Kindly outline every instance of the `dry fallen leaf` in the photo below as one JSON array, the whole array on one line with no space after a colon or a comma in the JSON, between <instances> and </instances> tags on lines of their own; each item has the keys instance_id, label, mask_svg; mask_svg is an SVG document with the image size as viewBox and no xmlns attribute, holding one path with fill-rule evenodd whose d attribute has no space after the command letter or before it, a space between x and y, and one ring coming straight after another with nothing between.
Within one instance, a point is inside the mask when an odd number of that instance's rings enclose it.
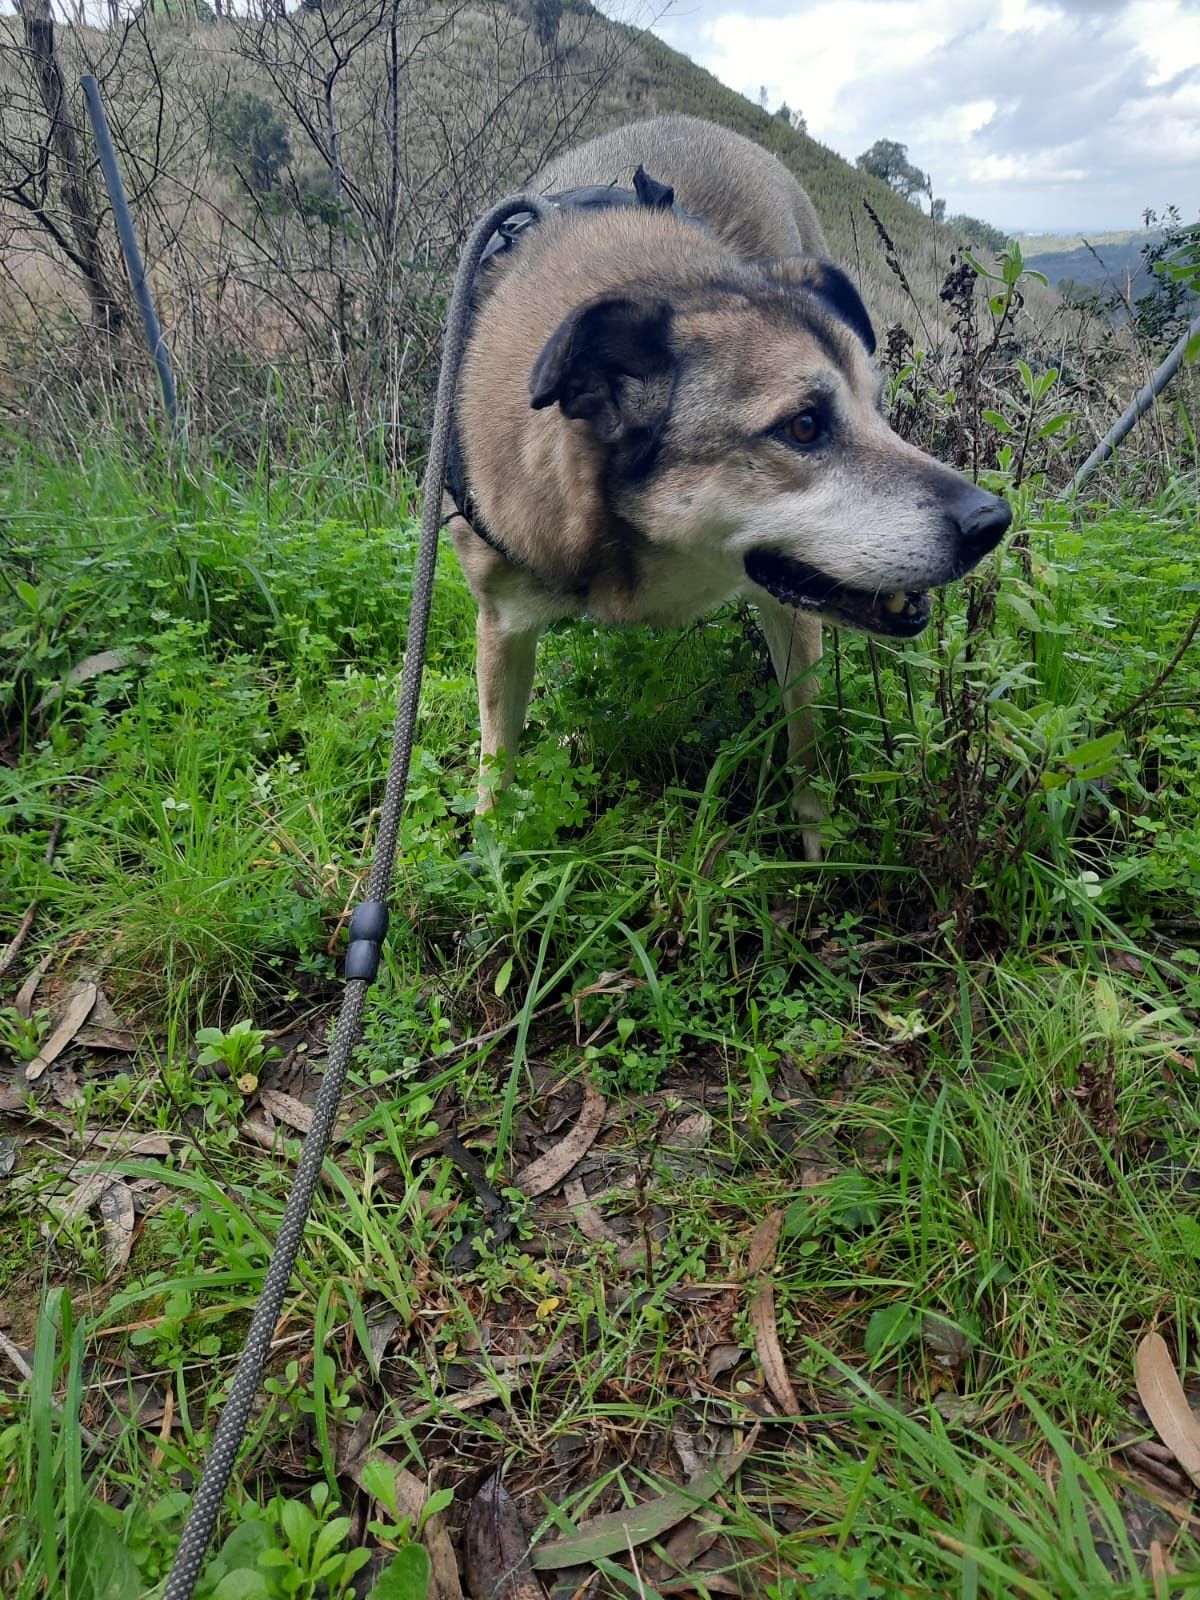
<instances>
[{"instance_id":1,"label":"dry fallen leaf","mask_svg":"<svg viewBox=\"0 0 1200 1600\"><path fill-rule=\"evenodd\" d=\"M970 1337L961 1329L935 1313L926 1313L922 1322L922 1337L925 1345L939 1366L956 1371L964 1366L971 1352L972 1346Z\"/></svg>"},{"instance_id":2,"label":"dry fallen leaf","mask_svg":"<svg viewBox=\"0 0 1200 1600\"><path fill-rule=\"evenodd\" d=\"M293 1096L280 1091L265 1088L260 1091L258 1098L261 1106L277 1119L302 1134L307 1135L312 1125L313 1115L312 1109Z\"/></svg>"},{"instance_id":3,"label":"dry fallen leaf","mask_svg":"<svg viewBox=\"0 0 1200 1600\"><path fill-rule=\"evenodd\" d=\"M564 1192L582 1232L592 1242L609 1242L621 1245L625 1242L607 1223L597 1207L588 1197L582 1181L570 1179L564 1187Z\"/></svg>"},{"instance_id":4,"label":"dry fallen leaf","mask_svg":"<svg viewBox=\"0 0 1200 1600\"><path fill-rule=\"evenodd\" d=\"M748 1457L759 1435L757 1425L739 1450L721 1456L681 1488L674 1488L656 1499L582 1521L575 1532L535 1548L531 1553L532 1566L540 1570L578 1565L623 1552L655 1538L690 1516L695 1516L714 1497Z\"/></svg>"},{"instance_id":5,"label":"dry fallen leaf","mask_svg":"<svg viewBox=\"0 0 1200 1600\"><path fill-rule=\"evenodd\" d=\"M339 1472L348 1476L365 1492L370 1492L362 1480L362 1468L370 1462L383 1463L394 1473L398 1516L417 1526L429 1495L426 1485L382 1450L369 1447L369 1441L377 1421L376 1413L367 1412L353 1430L339 1434L337 1450ZM453 1549L442 1516L435 1515L427 1518L422 1528L421 1539L430 1557L430 1576L428 1600L464 1600Z\"/></svg>"},{"instance_id":6,"label":"dry fallen leaf","mask_svg":"<svg viewBox=\"0 0 1200 1600\"><path fill-rule=\"evenodd\" d=\"M276 1130L264 1122L248 1116L238 1127L239 1137L255 1143L271 1153L276 1150ZM282 1139L280 1142L282 1151Z\"/></svg>"},{"instance_id":7,"label":"dry fallen leaf","mask_svg":"<svg viewBox=\"0 0 1200 1600\"><path fill-rule=\"evenodd\" d=\"M505 1400L520 1383L519 1375L510 1378L497 1373L461 1391L443 1394L432 1402L421 1402L405 1415L405 1421L412 1425L432 1417L473 1409L481 1405Z\"/></svg>"},{"instance_id":8,"label":"dry fallen leaf","mask_svg":"<svg viewBox=\"0 0 1200 1600\"><path fill-rule=\"evenodd\" d=\"M136 1216L132 1191L123 1179L106 1170L77 1164L71 1172L76 1186L67 1196L51 1196L46 1204L61 1228L95 1207L99 1210L105 1242L106 1268L109 1277L121 1270L129 1259L136 1227ZM48 1222L42 1226L42 1233L49 1238L56 1230Z\"/></svg>"},{"instance_id":9,"label":"dry fallen leaf","mask_svg":"<svg viewBox=\"0 0 1200 1600\"><path fill-rule=\"evenodd\" d=\"M14 1002L15 1008L22 1019L28 1021L32 1014L33 1001L39 984L58 952L53 946L32 969L19 990Z\"/></svg>"},{"instance_id":10,"label":"dry fallen leaf","mask_svg":"<svg viewBox=\"0 0 1200 1600\"><path fill-rule=\"evenodd\" d=\"M383 1303L367 1315L367 1330L370 1349L366 1352L373 1376L378 1380L383 1359L400 1322L399 1314Z\"/></svg>"},{"instance_id":11,"label":"dry fallen leaf","mask_svg":"<svg viewBox=\"0 0 1200 1600\"><path fill-rule=\"evenodd\" d=\"M1143 1338L1137 1349L1135 1367L1137 1392L1159 1435L1180 1465L1196 1485L1200 1487L1200 1424L1190 1407L1166 1344L1158 1334L1152 1333Z\"/></svg>"},{"instance_id":12,"label":"dry fallen leaf","mask_svg":"<svg viewBox=\"0 0 1200 1600\"><path fill-rule=\"evenodd\" d=\"M707 1507L698 1509L695 1514L678 1524L659 1551L666 1571L674 1574L687 1573L715 1542L722 1532L723 1518L719 1511ZM695 1479L712 1461L718 1453L717 1442L722 1436L721 1430L704 1429L695 1435L678 1425L672 1429L671 1438L675 1451L689 1479Z\"/></svg>"},{"instance_id":13,"label":"dry fallen leaf","mask_svg":"<svg viewBox=\"0 0 1200 1600\"><path fill-rule=\"evenodd\" d=\"M137 1048L136 1036L115 1011L104 991L100 989L97 995L95 1006L84 1028L80 1031L79 1042L89 1048L132 1054Z\"/></svg>"},{"instance_id":14,"label":"dry fallen leaf","mask_svg":"<svg viewBox=\"0 0 1200 1600\"><path fill-rule=\"evenodd\" d=\"M422 1402L404 1413L406 1422L411 1426L432 1417L461 1412L498 1400L502 1401L535 1381L539 1375L555 1370L563 1362L562 1345L556 1340L542 1352L534 1352L527 1357L513 1358L510 1372L502 1372L494 1369L488 1376L465 1389L445 1392L430 1402Z\"/></svg>"},{"instance_id":15,"label":"dry fallen leaf","mask_svg":"<svg viewBox=\"0 0 1200 1600\"><path fill-rule=\"evenodd\" d=\"M593 1201L588 1197L581 1180L569 1180L564 1186L564 1192L582 1232L593 1242L607 1242L617 1246L617 1264L623 1268L632 1267L644 1254L643 1242L639 1237L629 1241L608 1224ZM596 1198L600 1199L621 1189L632 1187L632 1183L616 1185Z\"/></svg>"},{"instance_id":16,"label":"dry fallen leaf","mask_svg":"<svg viewBox=\"0 0 1200 1600\"><path fill-rule=\"evenodd\" d=\"M671 1429L671 1444L679 1460L687 1479L691 1479L709 1465L720 1452L718 1445L722 1436L720 1430L707 1429L702 1426L695 1431L677 1423Z\"/></svg>"},{"instance_id":17,"label":"dry fallen leaf","mask_svg":"<svg viewBox=\"0 0 1200 1600\"><path fill-rule=\"evenodd\" d=\"M37 987L45 976L49 965L59 953L52 945L19 988L13 1003L17 1014L28 1021L34 1012L34 996L37 992Z\"/></svg>"},{"instance_id":18,"label":"dry fallen leaf","mask_svg":"<svg viewBox=\"0 0 1200 1600\"><path fill-rule=\"evenodd\" d=\"M1179 1570L1159 1540L1152 1540L1149 1547L1149 1566L1154 1590L1155 1600L1168 1600L1170 1585L1169 1578Z\"/></svg>"},{"instance_id":19,"label":"dry fallen leaf","mask_svg":"<svg viewBox=\"0 0 1200 1600\"><path fill-rule=\"evenodd\" d=\"M83 1134L83 1154L103 1154L115 1157L146 1156L169 1156L177 1144L187 1143L186 1136L177 1134L139 1133L130 1130L118 1132L85 1128Z\"/></svg>"},{"instance_id":20,"label":"dry fallen leaf","mask_svg":"<svg viewBox=\"0 0 1200 1600\"><path fill-rule=\"evenodd\" d=\"M128 1261L134 1239L136 1220L132 1192L120 1178L112 1178L99 1196L99 1207L105 1240L106 1274L110 1278L125 1267Z\"/></svg>"},{"instance_id":21,"label":"dry fallen leaf","mask_svg":"<svg viewBox=\"0 0 1200 1600\"><path fill-rule=\"evenodd\" d=\"M515 1503L505 1488L497 1470L483 1485L472 1501L467 1517L464 1540L464 1566L468 1589L473 1600L546 1600L546 1590L534 1572L529 1559L527 1536Z\"/></svg>"},{"instance_id":22,"label":"dry fallen leaf","mask_svg":"<svg viewBox=\"0 0 1200 1600\"><path fill-rule=\"evenodd\" d=\"M548 1192L566 1177L591 1147L602 1128L606 1109L606 1100L589 1083L583 1084L583 1100L577 1121L562 1140L531 1162L516 1175L515 1184L526 1196L533 1197Z\"/></svg>"},{"instance_id":23,"label":"dry fallen leaf","mask_svg":"<svg viewBox=\"0 0 1200 1600\"><path fill-rule=\"evenodd\" d=\"M783 1214L780 1210L771 1213L762 1220L752 1235L748 1254L747 1273L750 1277L755 1276L772 1263L782 1228Z\"/></svg>"},{"instance_id":24,"label":"dry fallen leaf","mask_svg":"<svg viewBox=\"0 0 1200 1600\"><path fill-rule=\"evenodd\" d=\"M764 1276L751 1302L749 1317L755 1339L755 1346L767 1385L773 1397L788 1416L796 1416L799 1411L799 1403L787 1372L785 1360L778 1339L774 1305L774 1287L769 1277ZM778 1211L767 1216L756 1228L750 1244L749 1261L751 1271L757 1274L766 1274L773 1262L784 1215Z\"/></svg>"},{"instance_id":25,"label":"dry fallen leaf","mask_svg":"<svg viewBox=\"0 0 1200 1600\"><path fill-rule=\"evenodd\" d=\"M84 1103L84 1096L78 1074L73 1067L60 1061L56 1064L48 1079L50 1093L55 1103L62 1107L72 1109Z\"/></svg>"},{"instance_id":26,"label":"dry fallen leaf","mask_svg":"<svg viewBox=\"0 0 1200 1600\"><path fill-rule=\"evenodd\" d=\"M729 1343L717 1343L710 1348L706 1357L706 1366L709 1383L713 1382L718 1377L737 1366L743 1357L744 1351L741 1345Z\"/></svg>"},{"instance_id":27,"label":"dry fallen leaf","mask_svg":"<svg viewBox=\"0 0 1200 1600\"><path fill-rule=\"evenodd\" d=\"M35 714L39 715L58 701L66 689L75 687L100 675L119 670L142 659L141 651L116 649L103 651L89 656L70 669L60 684L52 685L35 705Z\"/></svg>"},{"instance_id":28,"label":"dry fallen leaf","mask_svg":"<svg viewBox=\"0 0 1200 1600\"><path fill-rule=\"evenodd\" d=\"M76 1187L68 1194L47 1196L47 1208L60 1224L66 1224L80 1217L99 1202L101 1195L113 1179L110 1173L78 1163L72 1168L68 1181L73 1181ZM42 1233L49 1238L54 1231L48 1222L42 1225Z\"/></svg>"},{"instance_id":29,"label":"dry fallen leaf","mask_svg":"<svg viewBox=\"0 0 1200 1600\"><path fill-rule=\"evenodd\" d=\"M695 1112L684 1117L664 1136L663 1143L665 1147L674 1150L694 1150L702 1148L707 1144L711 1136L713 1125L713 1118L704 1112Z\"/></svg>"},{"instance_id":30,"label":"dry fallen leaf","mask_svg":"<svg viewBox=\"0 0 1200 1600\"><path fill-rule=\"evenodd\" d=\"M422 1539L430 1558L431 1567L428 1600L465 1600L459 1578L458 1565L443 1516L437 1514L427 1519L422 1530Z\"/></svg>"},{"instance_id":31,"label":"dry fallen leaf","mask_svg":"<svg viewBox=\"0 0 1200 1600\"><path fill-rule=\"evenodd\" d=\"M48 1067L72 1041L85 1023L95 1004L98 992L95 983L85 982L73 990L62 1017L39 1053L25 1068L25 1083L33 1083L41 1077Z\"/></svg>"},{"instance_id":32,"label":"dry fallen leaf","mask_svg":"<svg viewBox=\"0 0 1200 1600\"><path fill-rule=\"evenodd\" d=\"M663 1547L663 1554L667 1564L681 1574L687 1574L698 1559L708 1551L718 1538L722 1530L722 1518L719 1512L706 1508L679 1524Z\"/></svg>"}]
</instances>

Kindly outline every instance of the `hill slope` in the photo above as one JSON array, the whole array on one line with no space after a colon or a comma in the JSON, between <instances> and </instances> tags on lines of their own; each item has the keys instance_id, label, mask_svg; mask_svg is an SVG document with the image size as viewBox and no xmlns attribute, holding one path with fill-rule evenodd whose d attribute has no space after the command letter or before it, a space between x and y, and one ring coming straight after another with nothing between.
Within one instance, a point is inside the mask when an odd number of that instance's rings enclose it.
<instances>
[{"instance_id":1,"label":"hill slope","mask_svg":"<svg viewBox=\"0 0 1200 1600\"><path fill-rule=\"evenodd\" d=\"M1161 230L1130 230L1125 232L1098 236L1077 236L1034 237L1022 242L1028 264L1045 273L1053 286L1068 279L1076 285L1092 287L1106 294L1123 294L1134 301L1152 287L1153 277L1146 264L1145 252L1163 238Z\"/></svg>"},{"instance_id":2,"label":"hill slope","mask_svg":"<svg viewBox=\"0 0 1200 1600\"><path fill-rule=\"evenodd\" d=\"M252 442L267 393L291 392L280 413L320 410L403 431L426 412L427 386L439 340L446 280L472 219L496 196L520 186L557 151L621 123L672 112L701 116L743 133L777 155L806 187L821 214L834 256L857 278L880 334L900 322L928 349L946 330L939 293L960 238L827 148L753 105L656 37L604 18L583 0L567 0L552 38L539 35L522 0L476 0L443 12L423 4L394 12L362 0L325 0L325 8L210 20L145 13L127 31L58 27L57 46L67 84L89 69L99 75L164 319L197 423ZM95 349L80 272L61 247L75 226L59 180L41 223L15 197L37 179L45 143L45 108L28 68L18 20L0 18L0 104L0 233L11 248L0 254L0 324L9 336L0 381L21 415L25 394L54 391L84 344ZM97 185L97 219L117 293L122 282L111 224ZM894 244L912 293L907 296L889 267L867 203ZM1041 321L1058 303L1056 295L1031 287L1027 310ZM73 113L86 146L86 120L78 100Z\"/></svg>"}]
</instances>

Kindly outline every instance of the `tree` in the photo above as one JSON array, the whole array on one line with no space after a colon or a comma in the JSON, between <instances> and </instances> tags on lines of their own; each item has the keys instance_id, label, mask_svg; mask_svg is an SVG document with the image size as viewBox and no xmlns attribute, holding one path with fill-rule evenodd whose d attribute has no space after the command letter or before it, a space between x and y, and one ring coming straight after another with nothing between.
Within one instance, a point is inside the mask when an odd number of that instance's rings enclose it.
<instances>
[{"instance_id":1,"label":"tree","mask_svg":"<svg viewBox=\"0 0 1200 1600\"><path fill-rule=\"evenodd\" d=\"M254 83L286 128L294 158L268 197L251 184L249 218L237 246L240 288L283 311L297 331L292 348L307 361L329 362L335 405L366 426L379 415L399 450L424 391L445 315L444 289L463 237L485 205L543 167L553 154L577 141L634 37L616 36L596 13L563 0L452 0L434 7L426 0L310 0L253 0L249 10L238 1L230 51L251 67L231 81ZM552 44L542 42L557 13L562 23ZM245 150L237 167L249 179ZM469 49L458 36L461 27L471 36Z\"/></svg>"},{"instance_id":2,"label":"tree","mask_svg":"<svg viewBox=\"0 0 1200 1600\"><path fill-rule=\"evenodd\" d=\"M1162 230L1141 249L1142 271L1149 273L1149 289L1136 299L1133 308L1134 320L1141 338L1153 347L1164 349L1174 344L1186 331L1200 304L1200 224L1185 225L1181 211L1172 204L1161 217L1152 211L1146 214L1147 224ZM1187 361L1194 361L1197 353L1194 339L1188 347Z\"/></svg>"},{"instance_id":3,"label":"tree","mask_svg":"<svg viewBox=\"0 0 1200 1600\"><path fill-rule=\"evenodd\" d=\"M538 41L543 49L549 49L556 42L563 10L562 0L533 0L532 16L534 31Z\"/></svg>"},{"instance_id":4,"label":"tree","mask_svg":"<svg viewBox=\"0 0 1200 1600\"><path fill-rule=\"evenodd\" d=\"M275 188L284 169L291 165L292 155L287 129L271 105L260 96L250 92L240 92L230 96L221 107L217 124L218 141L224 155L244 176L250 187L262 194L270 193Z\"/></svg>"},{"instance_id":5,"label":"tree","mask_svg":"<svg viewBox=\"0 0 1200 1600\"><path fill-rule=\"evenodd\" d=\"M933 221L940 223L944 223L946 219L946 203L945 198L931 198L931 210L930 214Z\"/></svg>"},{"instance_id":6,"label":"tree","mask_svg":"<svg viewBox=\"0 0 1200 1600\"><path fill-rule=\"evenodd\" d=\"M791 110L784 100L776 111L775 116L786 123L795 131L802 133L807 133L807 121L801 112Z\"/></svg>"},{"instance_id":7,"label":"tree","mask_svg":"<svg viewBox=\"0 0 1200 1600\"><path fill-rule=\"evenodd\" d=\"M1079 309L1098 311L1102 309L1103 295L1098 285L1078 282L1070 277L1063 277L1055 286L1060 296L1066 305Z\"/></svg>"},{"instance_id":8,"label":"tree","mask_svg":"<svg viewBox=\"0 0 1200 1600\"><path fill-rule=\"evenodd\" d=\"M930 176L910 162L906 145L894 140L880 139L858 157L855 164L858 169L879 178L907 200L930 191Z\"/></svg>"},{"instance_id":9,"label":"tree","mask_svg":"<svg viewBox=\"0 0 1200 1600\"><path fill-rule=\"evenodd\" d=\"M191 23L210 24L220 15L219 4L217 9L207 0L143 0L142 4L133 10L132 15L142 20L153 18L159 21L168 20L186 25ZM119 0L109 0L110 14L116 16L119 12Z\"/></svg>"},{"instance_id":10,"label":"tree","mask_svg":"<svg viewBox=\"0 0 1200 1600\"><path fill-rule=\"evenodd\" d=\"M955 214L945 219L948 226L965 237L968 243L986 248L996 253L1002 252L1007 244L1009 236L1002 230L980 219L964 214Z\"/></svg>"},{"instance_id":11,"label":"tree","mask_svg":"<svg viewBox=\"0 0 1200 1600\"><path fill-rule=\"evenodd\" d=\"M119 332L124 320L124 308L106 258L98 206L58 54L51 0L21 0L20 10L24 33L24 69L29 83L20 83L20 98L7 89L4 104L21 106L22 133L14 143L0 139L0 200L18 208L32 225L36 224L80 273L89 299L94 325L109 333Z\"/></svg>"}]
</instances>

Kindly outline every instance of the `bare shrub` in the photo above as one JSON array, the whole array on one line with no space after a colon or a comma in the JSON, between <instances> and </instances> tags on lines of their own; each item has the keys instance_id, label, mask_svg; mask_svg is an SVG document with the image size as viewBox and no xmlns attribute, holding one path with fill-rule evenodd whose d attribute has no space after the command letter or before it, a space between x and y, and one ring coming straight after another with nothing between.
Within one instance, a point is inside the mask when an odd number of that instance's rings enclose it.
<instances>
[{"instance_id":1,"label":"bare shrub","mask_svg":"<svg viewBox=\"0 0 1200 1600\"><path fill-rule=\"evenodd\" d=\"M42 396L41 423L49 427L70 403L132 421L154 409L152 370L124 323L126 295L77 96L67 90L88 69L99 79L192 425L233 450L254 451L264 428L279 438L299 424L382 443L391 460L406 459L411 434L423 424L449 278L459 245L474 216L497 191L516 186L582 131L631 38L584 9L521 13L503 0L432 6L425 0L313 0L295 11L267 4L234 18L161 7L103 29L59 25L56 46L62 64L52 95L39 77L41 57L10 23L0 23L0 223L7 247L0 285L0 316L17 334L0 365L0 402L28 418L30 396ZM89 296L107 337L101 345L82 313Z\"/></svg>"}]
</instances>

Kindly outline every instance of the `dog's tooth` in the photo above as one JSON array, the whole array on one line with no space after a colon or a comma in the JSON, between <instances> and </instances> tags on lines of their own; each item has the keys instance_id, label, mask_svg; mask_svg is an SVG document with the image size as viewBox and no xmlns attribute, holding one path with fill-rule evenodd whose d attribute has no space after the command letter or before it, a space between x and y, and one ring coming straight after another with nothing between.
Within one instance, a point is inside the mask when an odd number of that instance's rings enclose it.
<instances>
[{"instance_id":1,"label":"dog's tooth","mask_svg":"<svg viewBox=\"0 0 1200 1600\"><path fill-rule=\"evenodd\" d=\"M898 591L884 596L882 602L884 608L889 614L898 615L904 610L907 602L905 593Z\"/></svg>"}]
</instances>

